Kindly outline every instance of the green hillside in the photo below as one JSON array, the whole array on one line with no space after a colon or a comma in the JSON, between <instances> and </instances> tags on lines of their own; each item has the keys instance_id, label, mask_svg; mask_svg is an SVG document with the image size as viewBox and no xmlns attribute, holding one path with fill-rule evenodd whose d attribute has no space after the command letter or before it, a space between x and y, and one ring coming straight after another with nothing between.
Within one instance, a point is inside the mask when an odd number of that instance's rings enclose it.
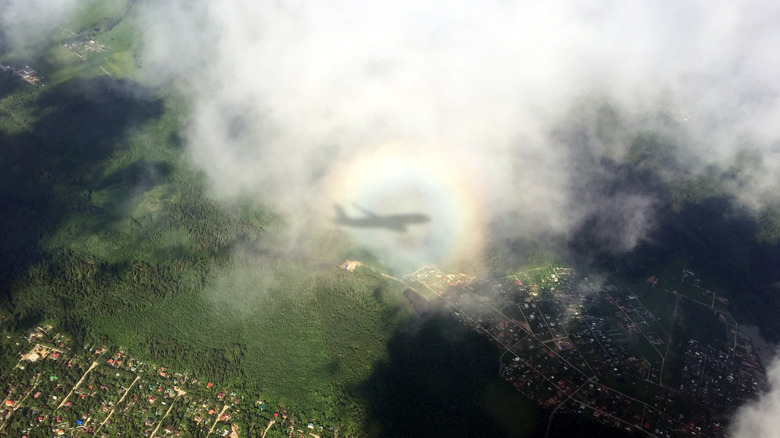
<instances>
[{"instance_id":1,"label":"green hillside","mask_svg":"<svg viewBox=\"0 0 780 438\"><path fill-rule=\"evenodd\" d=\"M276 212L251 200L224 201L209 195L205 176L189 161L182 134L189 112L187 99L170 88L152 88L140 80L136 1L115 0L108 2L87 2L71 22L19 52L0 53L2 65L35 67L39 80L27 82L9 70L0 73L0 307L15 333L46 323L73 337L74 345L122 348L134 357L181 370L258 395L326 423L341 423L342 435L401 436L530 436L538 420L529 400L501 385L495 374L498 352L486 341L434 310L431 319L420 319L401 293L407 287L365 266L350 272L337 268L344 259L378 260L337 231L322 237L330 250L313 262L279 243L287 225ZM604 242L603 230L610 230L607 218L590 216L564 241L540 242L528 235L509 242L486 242L485 266L494 273L505 274L554 262L614 276L629 284L642 284L650 274L671 278L682 268L693 269L712 281L736 317L755 320L771 341L780 340L778 279L780 266L780 207L770 206L757 213L742 207L726 188L757 166L749 155L737 154L730 169L713 168L694 176L665 171L676 166L674 145L657 133L643 133L627 145L623 159L593 157L611 179L587 187L607 193L652 194L657 221L648 238L627 253L617 253ZM596 131L607 137L622 129L616 115L604 113ZM716 317L689 317L686 334ZM650 305L662 315L669 303L660 298ZM580 424L581 419L564 417L567 424ZM551 273L540 269L540 279Z\"/></svg>"},{"instance_id":2,"label":"green hillside","mask_svg":"<svg viewBox=\"0 0 780 438\"><path fill-rule=\"evenodd\" d=\"M69 25L55 30L36 58L6 52L3 63L34 65L41 80L34 86L7 72L0 72L0 143L3 147L0 163L0 228L0 308L8 309L17 332L46 322L73 336L76 345L121 348L136 357L254 393L323 422L340 423L342 434L365 432L376 420L383 383L375 388L365 383L383 378L382 364L396 360L387 347L416 319L402 293L404 286L364 267L350 273L337 267L346 256L370 262L371 255L349 245L343 235L328 236L330 251L311 268L311 261L285 253L277 240L286 225L278 216L253 202L220 202L206 195L205 182L185 157L179 130L187 114L186 102L171 91L147 88L131 78L136 70L132 2L115 2L103 8L87 8ZM480 363L482 376L460 394L478 397L484 385L497 384L491 364ZM84 49L87 40L106 45L106 51ZM469 340L479 348L491 348L480 338ZM482 403L464 399L461 410ZM467 366L453 376L472 374ZM76 50L62 46L74 42ZM519 409L534 412L527 404Z\"/></svg>"}]
</instances>

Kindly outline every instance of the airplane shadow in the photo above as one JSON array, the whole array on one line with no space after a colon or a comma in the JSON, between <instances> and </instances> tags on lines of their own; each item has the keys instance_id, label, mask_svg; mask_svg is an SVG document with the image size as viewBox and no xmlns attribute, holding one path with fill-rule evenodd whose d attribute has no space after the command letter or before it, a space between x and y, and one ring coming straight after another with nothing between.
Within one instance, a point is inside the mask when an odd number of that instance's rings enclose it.
<instances>
[{"instance_id":1,"label":"airplane shadow","mask_svg":"<svg viewBox=\"0 0 780 438\"><path fill-rule=\"evenodd\" d=\"M335 213L334 224L357 228L382 228L402 233L406 232L409 226L424 224L430 222L431 218L427 215L419 213L388 215L379 215L357 206L355 207L364 214L359 217L350 217L340 205L335 204Z\"/></svg>"}]
</instances>

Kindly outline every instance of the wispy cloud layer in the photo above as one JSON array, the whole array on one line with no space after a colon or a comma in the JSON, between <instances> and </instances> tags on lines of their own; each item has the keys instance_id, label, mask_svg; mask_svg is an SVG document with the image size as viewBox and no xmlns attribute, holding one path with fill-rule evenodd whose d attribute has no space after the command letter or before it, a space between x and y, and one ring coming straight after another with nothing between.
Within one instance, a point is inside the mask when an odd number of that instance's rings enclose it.
<instances>
[{"instance_id":1,"label":"wispy cloud layer","mask_svg":"<svg viewBox=\"0 0 780 438\"><path fill-rule=\"evenodd\" d=\"M23 50L34 45L47 38L49 32L59 25L66 23L73 13L82 2L81 0L63 0L59 1L47 0L0 0L0 44L0 49L7 45L18 50Z\"/></svg>"},{"instance_id":2,"label":"wispy cloud layer","mask_svg":"<svg viewBox=\"0 0 780 438\"><path fill-rule=\"evenodd\" d=\"M657 202L652 191L624 185L620 164L630 157L631 145L642 135L669 144L673 165L658 171L667 180L716 166L728 170L741 155L749 165L728 186L739 200L754 210L780 201L780 49L780 2L723 0L674 2L632 1L569 1L539 2L488 0L366 2L351 0L337 2L220 0L139 1L136 9L144 38L141 62L146 81L175 84L191 102L193 113L184 133L190 157L208 177L214 197L252 197L286 215L293 244L302 248L333 228L333 209L336 204L359 216L357 206L377 214L420 213L432 219L401 234L390 230L360 230L351 234L375 250L386 263L457 262L479 257L484 241L533 236L564 238L588 221L597 229L596 238L616 251L630 250L652 230ZM0 0L0 24L6 44L22 47L54 27L81 4L78 0ZM779 397L771 391L758 402L741 409L734 429L737 436L771 436L777 429ZM769 374L773 389L780 385L780 366L774 364Z\"/></svg>"},{"instance_id":3,"label":"wispy cloud layer","mask_svg":"<svg viewBox=\"0 0 780 438\"><path fill-rule=\"evenodd\" d=\"M699 171L711 165L729 169L740 151L751 157L751 168L732 184L732 191L753 209L778 200L777 174L780 170L780 141L774 124L780 119L780 57L774 49L780 41L780 5L767 1L692 1L683 3L562 1L547 3L489 1L403 1L370 5L360 1L328 2L180 1L138 3L143 39L142 69L149 80L176 83L191 100L195 112L185 135L192 158L207 173L217 197L251 193L292 218L307 218L292 228L310 229L325 225L334 204L365 203L383 213L396 212L388 199L417 198L415 204L402 207L432 214L431 228L452 218L437 218L435 190L414 194L389 182L371 192L346 189L336 181L348 179L355 188L372 184L345 173L355 159L383 159L390 148L402 155L421 151L446 164L457 177L441 182L441 193L473 185L480 195L465 194L450 207L483 210L465 225L502 238L508 233L564 237L587 219L614 225L603 238L618 251L633 247L653 227L653 193L604 189L614 175L605 160L622 161L637 135L650 133L673 144L677 166L664 176ZM2 26L11 44L23 45L50 29L84 2L0 0ZM408 174L424 174L426 164L410 160Z\"/></svg>"},{"instance_id":4,"label":"wispy cloud layer","mask_svg":"<svg viewBox=\"0 0 780 438\"><path fill-rule=\"evenodd\" d=\"M172 2L147 4L146 67L151 77L178 80L196 108L187 138L193 159L207 172L217 194L230 196L250 192L293 217L326 216L334 204L403 197L405 189L389 183L367 195L359 190L335 193L332 181L347 178L357 187L372 184L349 174L337 174L359 155L371 167L371 151L384 158L389 147L402 155L418 151L437 156L479 189L478 198L452 208L481 208L485 213L468 226L507 233L564 235L594 214L606 228L605 241L617 250L631 249L652 227L655 202L650 193L589 191L586 185L610 176L602 159L623 160L633 137L647 132L671 138L684 171L696 171L714 163L726 168L738 150L753 150L759 157L758 170L738 183L738 196L755 207L774 197L777 181L769 176L780 164L774 120L778 119L778 60L771 47L780 37L773 24L780 8L767 2L693 2L665 5L649 2L560 2L548 3L405 1L377 5L354 1L334 3L262 3L234 0L223 2ZM410 207L432 215L432 227L445 220L429 209L438 202L430 192ZM612 126L603 122L595 108L607 106L618 115ZM410 160L408 174L424 173L426 164ZM441 190L463 190L457 182L443 181ZM372 204L382 212L391 214L393 206ZM576 131L576 135L558 135L562 131Z\"/></svg>"},{"instance_id":5,"label":"wispy cloud layer","mask_svg":"<svg viewBox=\"0 0 780 438\"><path fill-rule=\"evenodd\" d=\"M768 382L768 388L758 399L741 407L735 414L729 432L733 438L748 438L776 436L780 427L780 362L775 358L768 368L767 378Z\"/></svg>"}]
</instances>

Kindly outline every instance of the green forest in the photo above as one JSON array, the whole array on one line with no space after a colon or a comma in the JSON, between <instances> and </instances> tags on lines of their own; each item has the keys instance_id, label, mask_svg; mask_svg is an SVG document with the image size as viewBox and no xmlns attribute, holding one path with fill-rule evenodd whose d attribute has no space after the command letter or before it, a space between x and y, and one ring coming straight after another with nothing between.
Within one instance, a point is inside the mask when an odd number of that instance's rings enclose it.
<instances>
[{"instance_id":1,"label":"green forest","mask_svg":"<svg viewBox=\"0 0 780 438\"><path fill-rule=\"evenodd\" d=\"M46 86L28 84L8 72L0 72L0 203L4 211L0 219L0 308L8 317L3 326L7 333L19 333L41 324L50 324L73 338L74 346L120 348L134 357L263 397L274 405L293 407L299 416L337 425L344 435L402 433L413 437L434 427L452 431L493 410L482 398L485 386L499 384L493 373L494 350L481 337L447 338L437 324L462 331L451 322L430 323L434 335L415 335L420 320L402 293L406 286L365 267L350 273L337 267L346 257L366 259L365 251L349 243L343 234L328 235L330 251L313 266L310 260L285 253L278 244L285 220L253 201L223 202L208 196L205 179L187 160L180 131L187 114L187 102L172 90L148 88L132 80L109 77L98 68L109 66L117 54L92 53L83 61L74 61L63 54L57 34L39 50L48 55L32 60L16 58L13 52L0 57L4 64L34 62ZM491 353L449 372L448 378L464 381L450 407L464 416L454 424L436 400L451 387L442 379L422 404L412 398L401 408L384 397L387 391L405 390L410 397L418 393L417 383L459 355L459 344ZM114 38L131 35L121 20L99 19L100 26L74 24L71 28L127 51L123 57L132 59L132 46ZM398 417L387 417L387 409L414 409L419 413L399 429ZM522 401L517 410L533 417L534 408L517 393L508 396ZM501 415L485 426L502 436ZM435 344L426 350L405 345L425 339ZM422 352L437 352L437 341L448 356L431 359ZM530 428L514 426L513 436L527 435Z\"/></svg>"},{"instance_id":2,"label":"green forest","mask_svg":"<svg viewBox=\"0 0 780 438\"><path fill-rule=\"evenodd\" d=\"M0 141L3 157L0 163L0 227L0 288L3 308L10 313L14 331L49 322L70 335L81 345L102 345L129 350L133 355L237 387L254 390L283 405L293 404L317 418L343 419L347 430L366 420L349 388L368 378L375 363L387 357L386 344L395 324L405 317L401 288L365 268L351 274L336 267L348 253L337 245L323 265L329 268L312 271L303 263L277 254L273 229L285 226L275 215L257 206L222 203L206 196L203 178L186 163L178 130L187 104L169 91L147 89L129 80L113 79L90 70L45 87L31 85L3 71L0 75ZM43 77L63 77L54 62L37 65ZM102 54L92 54L88 61L100 65ZM9 55L2 62L15 62Z\"/></svg>"},{"instance_id":3,"label":"green forest","mask_svg":"<svg viewBox=\"0 0 780 438\"><path fill-rule=\"evenodd\" d=\"M47 323L72 336L77 346L120 348L139 358L259 394L281 406L294 406L303 416L340 424L344 434L407 436L464 435L531 436L538 414L525 398L496 385L496 351L481 338L426 307L418 313L402 295L406 286L364 266L350 272L337 268L341 261L366 254L337 231L329 237L331 251L313 268L310 261L284 253L278 242L286 223L275 212L251 200L224 202L209 195L205 177L188 160L181 130L188 116L188 101L173 90L148 87L133 79L136 65L131 11L133 2L113 2L124 7L85 10L71 26L78 36L111 43L114 50L74 60L60 45L71 36L57 33L39 45L36 57L10 52L0 53L2 64L34 64L47 86L32 85L6 71L0 71L0 273L0 313L9 316L3 330L16 333ZM734 168L672 181L663 181L660 168L669 165L671 145L652 136L635 139L625 163L612 163L617 177L609 183L624 190L653 191L659 195L659 224L652 237L627 254L616 254L600 247L592 230L600 224L586 221L559 252L518 241L494 246L485 261L495 273L516 272L521 266L565 259L573 266L607 272L632 283L683 258L702 276L712 278L730 301L735 315L756 320L770 341L780 340L780 295L774 280L780 277L780 208L766 208L757 215L741 210L723 188L729 179L751 170L749 157L737 157Z\"/></svg>"}]
</instances>

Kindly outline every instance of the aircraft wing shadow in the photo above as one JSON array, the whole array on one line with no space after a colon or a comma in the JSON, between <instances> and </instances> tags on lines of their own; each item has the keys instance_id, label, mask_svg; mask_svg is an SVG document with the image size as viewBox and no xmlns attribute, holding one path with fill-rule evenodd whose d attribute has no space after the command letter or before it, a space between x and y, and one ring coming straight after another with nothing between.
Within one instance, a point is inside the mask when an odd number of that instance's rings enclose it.
<instances>
[{"instance_id":1,"label":"aircraft wing shadow","mask_svg":"<svg viewBox=\"0 0 780 438\"><path fill-rule=\"evenodd\" d=\"M335 214L334 223L340 225L356 228L383 228L401 233L406 232L409 226L427 223L431 220L429 216L419 213L388 215L378 215L360 207L356 207L364 214L360 217L350 217L345 211L341 205L334 204Z\"/></svg>"}]
</instances>

